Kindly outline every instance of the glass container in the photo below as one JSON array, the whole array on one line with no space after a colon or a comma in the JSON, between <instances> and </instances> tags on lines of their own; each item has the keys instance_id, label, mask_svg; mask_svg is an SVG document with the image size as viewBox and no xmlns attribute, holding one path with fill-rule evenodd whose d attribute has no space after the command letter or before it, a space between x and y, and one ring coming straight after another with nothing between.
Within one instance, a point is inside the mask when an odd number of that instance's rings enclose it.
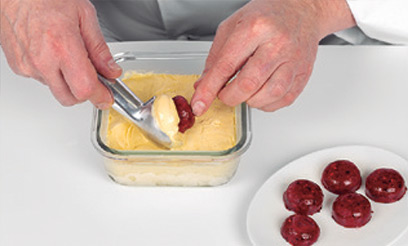
<instances>
[{"instance_id":1,"label":"glass container","mask_svg":"<svg viewBox=\"0 0 408 246\"><path fill-rule=\"evenodd\" d=\"M114 149L109 147L106 140L107 134L109 110L103 110L95 109L92 128L92 141L95 147L103 157L106 171L111 178L118 183L125 185L148 186L216 186L228 182L235 174L242 154L248 149L251 139L250 112L247 104L240 104L235 109L236 144L232 148L221 151L181 151L165 150L139 151L131 150L127 151ZM114 55L115 60L120 64L124 71L134 71L142 73L147 72L173 74L200 74L203 67L208 53L204 52L185 52L181 51L164 53L160 52L134 52L130 51Z\"/></svg>"}]
</instances>

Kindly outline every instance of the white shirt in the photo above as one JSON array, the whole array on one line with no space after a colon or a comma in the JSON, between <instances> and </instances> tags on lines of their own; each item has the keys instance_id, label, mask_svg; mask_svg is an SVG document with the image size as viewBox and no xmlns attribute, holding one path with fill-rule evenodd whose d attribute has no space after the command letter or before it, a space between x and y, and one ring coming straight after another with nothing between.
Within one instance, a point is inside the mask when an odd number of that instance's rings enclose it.
<instances>
[{"instance_id":1,"label":"white shirt","mask_svg":"<svg viewBox=\"0 0 408 246\"><path fill-rule=\"evenodd\" d=\"M408 45L408 0L347 0L348 4L355 19L358 27L356 27L341 31L336 33L337 36L353 44L369 44L373 43L377 40L393 44L404 44Z\"/></svg>"},{"instance_id":2,"label":"white shirt","mask_svg":"<svg viewBox=\"0 0 408 246\"><path fill-rule=\"evenodd\" d=\"M107 41L155 40L160 39L177 39L212 40L219 23L245 4L248 0L120 0L103 1L99 0L91 0L97 9L101 26ZM341 41L334 37L328 37L324 43L338 43L365 44L382 44L386 43L397 44L408 44L408 0L347 0L358 26L334 34L343 40Z\"/></svg>"}]
</instances>

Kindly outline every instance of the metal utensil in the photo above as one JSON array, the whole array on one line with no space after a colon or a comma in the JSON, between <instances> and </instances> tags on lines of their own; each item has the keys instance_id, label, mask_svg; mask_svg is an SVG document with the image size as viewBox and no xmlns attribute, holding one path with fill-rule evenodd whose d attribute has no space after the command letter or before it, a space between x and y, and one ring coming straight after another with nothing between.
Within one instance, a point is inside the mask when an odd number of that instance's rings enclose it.
<instances>
[{"instance_id":1,"label":"metal utensil","mask_svg":"<svg viewBox=\"0 0 408 246\"><path fill-rule=\"evenodd\" d=\"M152 114L152 107L155 97L153 97L146 102L142 102L120 79L110 79L106 78L100 74L98 74L98 79L111 91L114 101L112 108L128 119L135 124L151 139L157 143L169 149L172 145L172 142L168 135L161 130L158 126Z\"/></svg>"}]
</instances>

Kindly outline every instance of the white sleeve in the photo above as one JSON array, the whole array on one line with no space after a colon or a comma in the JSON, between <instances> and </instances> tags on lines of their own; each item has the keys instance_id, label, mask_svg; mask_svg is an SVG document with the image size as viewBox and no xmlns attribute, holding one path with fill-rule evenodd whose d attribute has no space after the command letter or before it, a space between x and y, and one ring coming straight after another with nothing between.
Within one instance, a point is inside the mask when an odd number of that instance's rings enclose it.
<instances>
[{"instance_id":1,"label":"white sleeve","mask_svg":"<svg viewBox=\"0 0 408 246\"><path fill-rule=\"evenodd\" d=\"M393 44L408 44L408 0L347 0L349 6L359 28L351 28L336 33L337 36L346 40L354 44L363 44L368 40L377 40Z\"/></svg>"}]
</instances>

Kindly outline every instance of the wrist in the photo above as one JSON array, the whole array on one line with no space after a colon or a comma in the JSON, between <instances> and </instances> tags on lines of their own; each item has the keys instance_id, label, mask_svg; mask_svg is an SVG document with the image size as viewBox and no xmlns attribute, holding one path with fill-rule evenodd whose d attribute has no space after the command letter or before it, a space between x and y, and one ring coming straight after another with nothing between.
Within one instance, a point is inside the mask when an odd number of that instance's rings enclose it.
<instances>
[{"instance_id":1,"label":"wrist","mask_svg":"<svg viewBox=\"0 0 408 246\"><path fill-rule=\"evenodd\" d=\"M356 26L356 22L346 0L308 0L313 2L316 6L318 18L319 34L321 39L328 35L333 33L339 31L350 28Z\"/></svg>"}]
</instances>

